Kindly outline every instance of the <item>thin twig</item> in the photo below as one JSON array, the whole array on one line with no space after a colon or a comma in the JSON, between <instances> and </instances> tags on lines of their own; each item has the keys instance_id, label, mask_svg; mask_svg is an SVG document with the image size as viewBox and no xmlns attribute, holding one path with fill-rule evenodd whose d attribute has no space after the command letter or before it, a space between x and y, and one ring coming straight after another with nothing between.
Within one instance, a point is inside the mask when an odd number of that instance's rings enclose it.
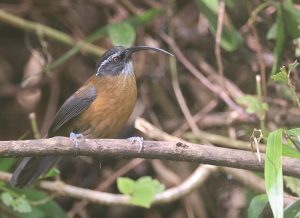
<instances>
[{"instance_id":1,"label":"thin twig","mask_svg":"<svg viewBox=\"0 0 300 218\"><path fill-rule=\"evenodd\" d=\"M176 99L185 118L187 122L194 134L197 134L198 131L200 131L187 105L179 84L178 77L177 64L176 60L172 57L169 58L170 64L170 69L172 81L172 85L175 93ZM176 6L176 2L174 0L169 2L169 17L172 17ZM174 34L174 29L171 21L169 24L169 33L172 37Z\"/></svg>"},{"instance_id":2,"label":"thin twig","mask_svg":"<svg viewBox=\"0 0 300 218\"><path fill-rule=\"evenodd\" d=\"M212 110L217 106L218 102L214 99L213 99L203 108L198 113L193 116L193 120L196 122L201 124L201 120L204 119L205 115L207 115L208 112ZM173 135L177 136L182 134L183 132L187 130L189 126L188 125L186 121L174 132L173 131Z\"/></svg>"},{"instance_id":3,"label":"thin twig","mask_svg":"<svg viewBox=\"0 0 300 218\"><path fill-rule=\"evenodd\" d=\"M249 142L247 142L230 138L224 136L211 133L199 130L196 136L194 133L185 133L183 136L184 138L192 140L203 140L208 141L211 143L219 145L226 147L235 148L246 150L251 150L251 146ZM184 140L168 134L159 129L144 119L142 118L137 118L135 124L135 128L146 134L152 138L155 139L160 140L173 141L177 141L186 142ZM262 152L264 152L264 149L261 149Z\"/></svg>"},{"instance_id":4,"label":"thin twig","mask_svg":"<svg viewBox=\"0 0 300 218\"><path fill-rule=\"evenodd\" d=\"M224 21L225 7L225 2L224 0L220 0L219 2L218 11L218 17L216 34L215 43L215 53L218 69L219 74L221 77L222 81L222 85L225 90L226 90L226 86L224 78L224 68L221 53L221 41L223 25Z\"/></svg>"},{"instance_id":5,"label":"thin twig","mask_svg":"<svg viewBox=\"0 0 300 218\"><path fill-rule=\"evenodd\" d=\"M119 0L120 3L130 12L135 15L138 15L139 14L139 10L131 1L127 0Z\"/></svg>"},{"instance_id":6,"label":"thin twig","mask_svg":"<svg viewBox=\"0 0 300 218\"><path fill-rule=\"evenodd\" d=\"M44 135L46 134L48 129L51 124L53 118L57 110L58 102L59 98L60 88L58 80L55 74L49 74L50 76L50 82L49 80L50 86L50 96L48 102L46 111L44 117L43 122L41 128L41 134Z\"/></svg>"},{"instance_id":7,"label":"thin twig","mask_svg":"<svg viewBox=\"0 0 300 218\"><path fill-rule=\"evenodd\" d=\"M223 79L225 82L226 90L227 90L229 95L234 99L244 95L244 94L237 85L227 78L225 77L221 78L219 74L214 69L202 56L196 54L197 62L197 66L204 72L207 77L209 77L210 81L221 85Z\"/></svg>"},{"instance_id":8,"label":"thin twig","mask_svg":"<svg viewBox=\"0 0 300 218\"><path fill-rule=\"evenodd\" d=\"M21 29L32 32L38 32L36 33L42 34L60 42L71 46L78 45L79 45L82 50L90 53L91 54L98 56L103 54L105 50L100 47L91 44L83 41L77 41L68 35L64 33L50 27L43 25L39 23L28 21L19 17L15 16L0 9L0 22L4 22L14 26Z\"/></svg>"},{"instance_id":9,"label":"thin twig","mask_svg":"<svg viewBox=\"0 0 300 218\"><path fill-rule=\"evenodd\" d=\"M34 135L34 138L37 139L41 138L41 136L38 126L35 113L33 112L29 114L29 118L31 125L32 131Z\"/></svg>"},{"instance_id":10,"label":"thin twig","mask_svg":"<svg viewBox=\"0 0 300 218\"><path fill-rule=\"evenodd\" d=\"M138 165L139 165L145 160L143 159L134 159L124 166L115 172L110 176L103 182L98 185L94 190L101 191L102 191L106 190L109 186L113 184L117 178L123 175L134 168ZM75 203L68 213L69 217L76 217L74 216L78 213L81 213L84 208L89 204L89 201L85 199L83 199L79 202Z\"/></svg>"},{"instance_id":11,"label":"thin twig","mask_svg":"<svg viewBox=\"0 0 300 218\"><path fill-rule=\"evenodd\" d=\"M79 199L83 199L90 202L107 205L130 205L129 197L124 195L118 194L112 194L103 192L95 191L66 184L60 181L51 182L49 181L41 181L36 185L40 188L57 194L58 195L71 197ZM212 172L217 170L217 167L208 165L197 170L187 179L181 184L175 187L168 189L165 191L156 195L152 205L158 204L167 203L180 199L185 196L192 192L195 188L200 186ZM9 181L11 177L11 174L4 172L0 172L0 180Z\"/></svg>"},{"instance_id":12,"label":"thin twig","mask_svg":"<svg viewBox=\"0 0 300 218\"><path fill-rule=\"evenodd\" d=\"M163 40L170 46L175 54L176 57L194 76L210 90L222 99L228 106L242 115L248 117L249 115L238 105L232 100L224 90L214 84L213 84L195 67L184 55L176 44L173 39L172 39L164 33L161 32L160 35Z\"/></svg>"},{"instance_id":13,"label":"thin twig","mask_svg":"<svg viewBox=\"0 0 300 218\"><path fill-rule=\"evenodd\" d=\"M104 181L97 186L96 190L100 191L104 191L105 190L114 183L117 178L125 174L139 165L140 165L146 160L138 158L131 161L119 169L107 178L108 179Z\"/></svg>"},{"instance_id":14,"label":"thin twig","mask_svg":"<svg viewBox=\"0 0 300 218\"><path fill-rule=\"evenodd\" d=\"M186 120L193 132L196 134L199 132L199 129L187 105L182 92L178 81L178 77L176 63L174 59L170 59L170 66L172 77L172 84L176 97L178 103L182 112L183 113Z\"/></svg>"},{"instance_id":15,"label":"thin twig","mask_svg":"<svg viewBox=\"0 0 300 218\"><path fill-rule=\"evenodd\" d=\"M220 167L221 171L224 171L227 175L231 176L238 181L248 187L252 190L258 193L264 193L266 192L264 179L256 175L252 172L246 170L229 168L227 167ZM284 201L285 205L289 205L299 199L286 193L284 195Z\"/></svg>"},{"instance_id":16,"label":"thin twig","mask_svg":"<svg viewBox=\"0 0 300 218\"><path fill-rule=\"evenodd\" d=\"M252 26L252 32L254 36L256 42L255 44L255 48L257 55L257 57L259 65L260 70L261 84L260 84L262 88L262 92L263 98L266 98L267 94L267 89L266 72L266 67L264 61L263 54L263 50L261 46L259 38L257 33L256 28L253 24Z\"/></svg>"}]
</instances>

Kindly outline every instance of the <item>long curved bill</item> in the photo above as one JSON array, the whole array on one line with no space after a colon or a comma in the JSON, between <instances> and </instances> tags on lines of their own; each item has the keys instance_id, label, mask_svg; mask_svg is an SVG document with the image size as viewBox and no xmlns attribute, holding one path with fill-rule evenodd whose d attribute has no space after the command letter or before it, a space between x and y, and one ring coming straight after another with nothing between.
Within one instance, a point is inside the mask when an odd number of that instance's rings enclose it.
<instances>
[{"instance_id":1,"label":"long curved bill","mask_svg":"<svg viewBox=\"0 0 300 218\"><path fill-rule=\"evenodd\" d=\"M158 52L160 52L171 56L175 56L174 55L162 49L148 46L137 46L135 47L127 48L126 50L130 52L130 54L136 52L144 50L152 50Z\"/></svg>"}]
</instances>

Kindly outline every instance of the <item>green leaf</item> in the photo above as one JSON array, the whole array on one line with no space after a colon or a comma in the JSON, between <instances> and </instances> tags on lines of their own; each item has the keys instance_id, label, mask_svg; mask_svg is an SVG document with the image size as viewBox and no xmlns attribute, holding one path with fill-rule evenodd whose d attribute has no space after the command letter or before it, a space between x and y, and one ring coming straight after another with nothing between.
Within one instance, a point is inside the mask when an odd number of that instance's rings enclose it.
<instances>
[{"instance_id":1,"label":"green leaf","mask_svg":"<svg viewBox=\"0 0 300 218\"><path fill-rule=\"evenodd\" d=\"M49 172L44 176L42 177L45 178L56 177L57 176L61 173L60 172L56 167L52 167L54 168L51 168Z\"/></svg>"},{"instance_id":2,"label":"green leaf","mask_svg":"<svg viewBox=\"0 0 300 218\"><path fill-rule=\"evenodd\" d=\"M283 143L282 151L282 155L285 156L295 158L300 158L300 152L297 150L288 145L284 144Z\"/></svg>"},{"instance_id":3,"label":"green leaf","mask_svg":"<svg viewBox=\"0 0 300 218\"><path fill-rule=\"evenodd\" d=\"M288 33L293 39L298 38L300 37L300 10L297 9L291 2L287 1L286 0L283 4L283 16L286 28Z\"/></svg>"},{"instance_id":4,"label":"green leaf","mask_svg":"<svg viewBox=\"0 0 300 218\"><path fill-rule=\"evenodd\" d=\"M300 200L298 200L296 201L287 207L285 208L284 213L284 218L292 218L299 217L300 205Z\"/></svg>"},{"instance_id":5,"label":"green leaf","mask_svg":"<svg viewBox=\"0 0 300 218\"><path fill-rule=\"evenodd\" d=\"M272 75L274 75L276 73L280 58L282 54L284 47L286 38L285 33L285 27L282 15L282 10L280 6L280 4L277 8L277 12L276 25L277 26L276 31L277 29L276 36L276 42L274 52L275 59L274 62L272 69Z\"/></svg>"},{"instance_id":6,"label":"green leaf","mask_svg":"<svg viewBox=\"0 0 300 218\"><path fill-rule=\"evenodd\" d=\"M54 218L58 217L63 218L67 218L65 211L50 197L46 193L32 189L24 189L10 188L2 187L3 190L7 189L9 193L5 192L1 194L1 200L4 205L12 207L13 210L19 213L17 216L23 218L32 218L30 217L39 218L43 218L45 217L50 218Z\"/></svg>"},{"instance_id":7,"label":"green leaf","mask_svg":"<svg viewBox=\"0 0 300 218\"><path fill-rule=\"evenodd\" d=\"M65 211L61 208L59 204L57 204L54 200L50 199L48 200L50 201L44 201L46 202L34 206L34 208L36 208L41 212L48 215L45 217L50 218L55 218L57 217L62 218L66 218L68 217ZM44 192L33 189L23 189L18 191L20 193L25 194L27 198L31 201L39 201L43 202L45 198L46 199L50 197ZM32 213L37 212L37 210L32 210ZM32 215L31 217L36 217ZM29 215L28 213L28 217L30 217Z\"/></svg>"},{"instance_id":8,"label":"green leaf","mask_svg":"<svg viewBox=\"0 0 300 218\"><path fill-rule=\"evenodd\" d=\"M46 218L50 217L49 214L45 214L44 211L43 211L36 207L32 207L32 209L31 207L32 211L28 213L19 213L18 216L20 218Z\"/></svg>"},{"instance_id":9,"label":"green leaf","mask_svg":"<svg viewBox=\"0 0 300 218\"><path fill-rule=\"evenodd\" d=\"M271 77L273 80L273 81L285 84L288 84L288 75L285 67L283 67L285 66L281 67L279 72L278 73L271 76Z\"/></svg>"},{"instance_id":10,"label":"green leaf","mask_svg":"<svg viewBox=\"0 0 300 218\"><path fill-rule=\"evenodd\" d=\"M300 137L300 128L292 128L294 129L285 130L285 134L289 137Z\"/></svg>"},{"instance_id":11,"label":"green leaf","mask_svg":"<svg viewBox=\"0 0 300 218\"><path fill-rule=\"evenodd\" d=\"M154 199L155 192L154 187L150 184L144 183L140 183L136 185L135 190L130 200L130 203L134 204L132 205L140 206L148 208L150 208L152 200Z\"/></svg>"},{"instance_id":12,"label":"green leaf","mask_svg":"<svg viewBox=\"0 0 300 218\"><path fill-rule=\"evenodd\" d=\"M14 211L21 213L28 213L32 211L31 206L27 200L26 200L24 196L21 196L17 198L11 203L11 205Z\"/></svg>"},{"instance_id":13,"label":"green leaf","mask_svg":"<svg viewBox=\"0 0 300 218\"><path fill-rule=\"evenodd\" d=\"M270 40L274 40L276 39L277 31L277 23L274 23L270 28L267 34L267 39Z\"/></svg>"},{"instance_id":14,"label":"green leaf","mask_svg":"<svg viewBox=\"0 0 300 218\"><path fill-rule=\"evenodd\" d=\"M265 194L261 194L256 196L252 199L248 209L248 218L258 218L263 211L265 207L268 203L268 196Z\"/></svg>"},{"instance_id":15,"label":"green leaf","mask_svg":"<svg viewBox=\"0 0 300 218\"><path fill-rule=\"evenodd\" d=\"M288 77L290 77L290 74L296 69L299 64L297 60L296 59L293 63L289 64L288 69Z\"/></svg>"},{"instance_id":16,"label":"green leaf","mask_svg":"<svg viewBox=\"0 0 300 218\"><path fill-rule=\"evenodd\" d=\"M0 171L7 171L12 167L15 162L16 159L14 158L1 158L0 161Z\"/></svg>"},{"instance_id":17,"label":"green leaf","mask_svg":"<svg viewBox=\"0 0 300 218\"><path fill-rule=\"evenodd\" d=\"M246 111L251 114L255 114L261 119L264 117L265 113L268 109L268 104L264 102L261 101L258 97L251 95L245 95L236 99L239 104L247 106L246 107Z\"/></svg>"},{"instance_id":18,"label":"green leaf","mask_svg":"<svg viewBox=\"0 0 300 218\"><path fill-rule=\"evenodd\" d=\"M243 39L238 31L233 25L229 16L226 16L226 21L223 27L223 30L221 38L221 47L227 51L232 52L236 50L243 43ZM208 20L211 32L215 35L216 34L218 14L218 0L196 0L196 2L201 11L207 19Z\"/></svg>"},{"instance_id":19,"label":"green leaf","mask_svg":"<svg viewBox=\"0 0 300 218\"><path fill-rule=\"evenodd\" d=\"M153 186L155 193L156 194L162 192L165 188L166 187L157 180L158 179L153 179L149 176L146 176L142 177L137 180L137 184L151 184L151 186Z\"/></svg>"},{"instance_id":20,"label":"green leaf","mask_svg":"<svg viewBox=\"0 0 300 218\"><path fill-rule=\"evenodd\" d=\"M135 30L132 26L132 25L127 22L123 22L125 23L113 24L109 26L108 27L108 33L113 45L115 46L119 46L130 47L133 43L135 39Z\"/></svg>"},{"instance_id":21,"label":"green leaf","mask_svg":"<svg viewBox=\"0 0 300 218\"><path fill-rule=\"evenodd\" d=\"M153 181L151 177L149 176L142 176L144 177L140 177L137 181L137 183L148 183Z\"/></svg>"},{"instance_id":22,"label":"green leaf","mask_svg":"<svg viewBox=\"0 0 300 218\"><path fill-rule=\"evenodd\" d=\"M300 147L300 128L293 128L295 129L285 130L285 134L286 136L293 144L294 145L299 149Z\"/></svg>"},{"instance_id":23,"label":"green leaf","mask_svg":"<svg viewBox=\"0 0 300 218\"><path fill-rule=\"evenodd\" d=\"M292 192L298 194L296 195L300 196L300 180L296 178L287 176L284 176L285 186L289 188Z\"/></svg>"},{"instance_id":24,"label":"green leaf","mask_svg":"<svg viewBox=\"0 0 300 218\"><path fill-rule=\"evenodd\" d=\"M155 195L156 194L160 193L165 190L165 186L159 182L159 181L155 179L154 181L153 179L153 186L155 191Z\"/></svg>"},{"instance_id":25,"label":"green leaf","mask_svg":"<svg viewBox=\"0 0 300 218\"><path fill-rule=\"evenodd\" d=\"M160 184L160 182L159 181L148 176L147 176L139 178L136 182L128 178L119 178L117 182L118 187L120 192L126 194L130 196L130 203L134 205L143 207L148 208L150 207L153 200L156 194L162 192L164 189L164 185Z\"/></svg>"},{"instance_id":26,"label":"green leaf","mask_svg":"<svg viewBox=\"0 0 300 218\"><path fill-rule=\"evenodd\" d=\"M135 190L130 201L131 203L135 205L144 207L149 208L156 194L164 190L164 186L157 181L159 180L154 180L150 177L146 176L147 177L142 177L136 181Z\"/></svg>"},{"instance_id":27,"label":"green leaf","mask_svg":"<svg viewBox=\"0 0 300 218\"><path fill-rule=\"evenodd\" d=\"M135 27L143 26L144 25L148 22L149 22L157 16L157 15L162 14L162 10L160 9L150 9L141 14L129 18L124 21L120 22L122 23L124 22L128 22L131 24ZM72 48L55 60L49 65L47 66L48 70L51 70L55 68L64 63L80 51L80 46L78 45ZM103 38L107 33L108 25L105 26L100 28L87 37L84 41L92 43L98 39Z\"/></svg>"},{"instance_id":28,"label":"green leaf","mask_svg":"<svg viewBox=\"0 0 300 218\"><path fill-rule=\"evenodd\" d=\"M157 16L159 15L163 15L164 10L162 9L150 9L141 14L137 15L133 17L127 18L129 19L122 22L127 22L134 26L135 27L143 26L147 23L151 21Z\"/></svg>"},{"instance_id":29,"label":"green leaf","mask_svg":"<svg viewBox=\"0 0 300 218\"><path fill-rule=\"evenodd\" d=\"M120 176L117 180L117 186L119 190L121 193L129 195L133 193L135 188L135 181L129 178L121 177Z\"/></svg>"},{"instance_id":30,"label":"green leaf","mask_svg":"<svg viewBox=\"0 0 300 218\"><path fill-rule=\"evenodd\" d=\"M3 192L1 195L1 201L5 204L3 205L10 206L12 204L13 200L13 199L12 195L7 192Z\"/></svg>"},{"instance_id":31,"label":"green leaf","mask_svg":"<svg viewBox=\"0 0 300 218\"><path fill-rule=\"evenodd\" d=\"M265 180L265 185L268 197L273 214L275 218L283 218L283 186L282 163L282 129L278 129L278 130L271 132L268 137L267 141L264 176Z\"/></svg>"}]
</instances>

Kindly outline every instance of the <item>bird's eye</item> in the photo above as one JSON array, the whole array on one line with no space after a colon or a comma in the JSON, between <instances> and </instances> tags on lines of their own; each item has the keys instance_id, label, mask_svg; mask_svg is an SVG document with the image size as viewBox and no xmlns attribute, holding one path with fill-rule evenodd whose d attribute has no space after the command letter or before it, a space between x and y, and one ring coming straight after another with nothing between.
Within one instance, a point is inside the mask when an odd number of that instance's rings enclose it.
<instances>
[{"instance_id":1,"label":"bird's eye","mask_svg":"<svg viewBox=\"0 0 300 218\"><path fill-rule=\"evenodd\" d=\"M116 57L113 58L113 62L116 63L118 63L120 59L117 55Z\"/></svg>"}]
</instances>

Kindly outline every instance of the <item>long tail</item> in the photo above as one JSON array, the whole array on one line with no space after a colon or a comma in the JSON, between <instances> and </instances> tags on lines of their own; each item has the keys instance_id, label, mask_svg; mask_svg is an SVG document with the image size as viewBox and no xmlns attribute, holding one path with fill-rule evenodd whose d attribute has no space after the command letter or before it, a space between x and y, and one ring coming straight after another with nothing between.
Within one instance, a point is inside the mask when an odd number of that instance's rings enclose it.
<instances>
[{"instance_id":1,"label":"long tail","mask_svg":"<svg viewBox=\"0 0 300 218\"><path fill-rule=\"evenodd\" d=\"M27 187L34 183L39 177L40 176L44 174L58 161L59 157L51 156L47 156L45 157L26 157L22 159L20 163L14 171L12 177L10 181L10 184L14 187L18 187L20 188Z\"/></svg>"}]
</instances>

